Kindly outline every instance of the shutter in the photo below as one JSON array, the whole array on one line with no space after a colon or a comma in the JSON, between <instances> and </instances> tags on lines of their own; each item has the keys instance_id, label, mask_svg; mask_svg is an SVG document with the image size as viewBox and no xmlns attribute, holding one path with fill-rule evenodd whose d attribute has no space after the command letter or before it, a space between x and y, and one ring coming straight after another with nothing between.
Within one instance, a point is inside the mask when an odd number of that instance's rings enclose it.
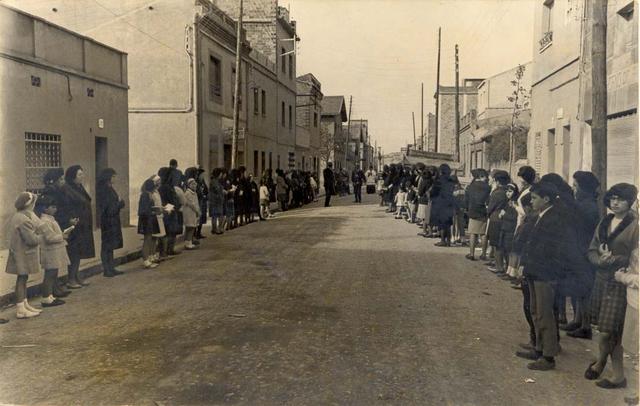
<instances>
[{"instance_id":1,"label":"shutter","mask_svg":"<svg viewBox=\"0 0 640 406\"><path fill-rule=\"evenodd\" d=\"M607 138L608 140L608 153L607 184L609 187L617 183L624 182L638 185L638 120L637 113L636 113L617 118L608 120Z\"/></svg>"}]
</instances>

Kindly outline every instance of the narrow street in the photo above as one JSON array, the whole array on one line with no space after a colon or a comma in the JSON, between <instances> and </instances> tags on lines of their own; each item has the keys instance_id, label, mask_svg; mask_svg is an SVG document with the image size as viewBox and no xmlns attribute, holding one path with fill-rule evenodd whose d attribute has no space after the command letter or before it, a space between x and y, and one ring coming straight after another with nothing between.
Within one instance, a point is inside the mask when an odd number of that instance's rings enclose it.
<instances>
[{"instance_id":1,"label":"narrow street","mask_svg":"<svg viewBox=\"0 0 640 406\"><path fill-rule=\"evenodd\" d=\"M0 327L0 403L39 405L178 405L233 404L262 405L364 405L381 404L414 405L442 404L459 405L622 405L625 390L603 391L582 376L595 350L595 343L561 337L562 351L553 372L537 372L526 369L526 361L514 356L518 343L527 341L526 327L521 308L521 294L478 264L464 260L465 248L434 248L433 241L417 237L418 228L384 213L376 198L365 195L363 205L352 205L350 196L335 199L334 206L326 209L317 204L280 214L276 219L243 227L219 236L208 236L198 251L186 252L154 270L142 270L139 261L122 267L126 274L116 278L91 277L91 286L72 293L65 306L49 309L36 319L15 321L12 308L2 313L12 321ZM637 381L637 373L627 370L629 383Z\"/></svg>"}]
</instances>

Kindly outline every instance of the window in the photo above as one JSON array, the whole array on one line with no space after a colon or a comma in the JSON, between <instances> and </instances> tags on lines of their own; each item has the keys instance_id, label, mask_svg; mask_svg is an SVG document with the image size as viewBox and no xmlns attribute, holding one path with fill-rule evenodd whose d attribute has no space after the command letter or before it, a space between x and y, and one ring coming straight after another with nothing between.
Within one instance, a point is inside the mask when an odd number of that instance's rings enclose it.
<instances>
[{"instance_id":1,"label":"window","mask_svg":"<svg viewBox=\"0 0 640 406\"><path fill-rule=\"evenodd\" d=\"M221 71L221 61L213 56L210 56L209 67L209 92L210 100L215 101L221 103L222 90L221 83L222 78Z\"/></svg>"},{"instance_id":2,"label":"window","mask_svg":"<svg viewBox=\"0 0 640 406\"><path fill-rule=\"evenodd\" d=\"M266 162L265 151L262 151L261 154L261 168L263 172L266 168Z\"/></svg>"},{"instance_id":3,"label":"window","mask_svg":"<svg viewBox=\"0 0 640 406\"><path fill-rule=\"evenodd\" d=\"M318 126L318 116L317 112L314 112L313 119L313 125L316 129Z\"/></svg>"},{"instance_id":4,"label":"window","mask_svg":"<svg viewBox=\"0 0 640 406\"><path fill-rule=\"evenodd\" d=\"M266 92L267 91L263 90L261 92L261 100L262 104L261 105L262 111L262 115L265 116L266 116L267 113L266 108Z\"/></svg>"},{"instance_id":5,"label":"window","mask_svg":"<svg viewBox=\"0 0 640 406\"><path fill-rule=\"evenodd\" d=\"M285 104L283 101L281 104L281 123L282 127L284 127L286 126L285 121Z\"/></svg>"},{"instance_id":6,"label":"window","mask_svg":"<svg viewBox=\"0 0 640 406\"><path fill-rule=\"evenodd\" d=\"M293 127L293 119L292 106L290 105L288 106L289 124L289 129L292 129Z\"/></svg>"},{"instance_id":7,"label":"window","mask_svg":"<svg viewBox=\"0 0 640 406\"><path fill-rule=\"evenodd\" d=\"M292 80L293 77L294 67L294 54L290 54L289 57L289 76Z\"/></svg>"},{"instance_id":8,"label":"window","mask_svg":"<svg viewBox=\"0 0 640 406\"><path fill-rule=\"evenodd\" d=\"M285 56L286 51L283 47L281 50L281 68L283 73L286 73L286 54Z\"/></svg>"},{"instance_id":9,"label":"window","mask_svg":"<svg viewBox=\"0 0 640 406\"><path fill-rule=\"evenodd\" d=\"M257 88L255 88L253 89L254 93L254 110L254 114L257 115L258 115L259 111L259 92Z\"/></svg>"},{"instance_id":10,"label":"window","mask_svg":"<svg viewBox=\"0 0 640 406\"><path fill-rule=\"evenodd\" d=\"M271 164L273 163L272 160L272 152L269 152L269 169L272 169L273 165Z\"/></svg>"},{"instance_id":11,"label":"window","mask_svg":"<svg viewBox=\"0 0 640 406\"><path fill-rule=\"evenodd\" d=\"M571 148L571 128L568 124L567 126L563 126L562 149L563 158L562 165L562 176L566 181L570 181L570 170Z\"/></svg>"},{"instance_id":12,"label":"window","mask_svg":"<svg viewBox=\"0 0 640 406\"><path fill-rule=\"evenodd\" d=\"M33 192L38 192L44 188L43 177L47 170L55 168L62 168L61 149L61 135L26 132L25 135L25 158L26 180L26 190Z\"/></svg>"},{"instance_id":13,"label":"window","mask_svg":"<svg viewBox=\"0 0 640 406\"><path fill-rule=\"evenodd\" d=\"M549 129L547 135L547 172L555 172L555 164L556 148L556 144L555 129Z\"/></svg>"},{"instance_id":14,"label":"window","mask_svg":"<svg viewBox=\"0 0 640 406\"><path fill-rule=\"evenodd\" d=\"M280 169L280 165L281 163L280 159L280 155L278 155L277 158L277 169Z\"/></svg>"}]
</instances>

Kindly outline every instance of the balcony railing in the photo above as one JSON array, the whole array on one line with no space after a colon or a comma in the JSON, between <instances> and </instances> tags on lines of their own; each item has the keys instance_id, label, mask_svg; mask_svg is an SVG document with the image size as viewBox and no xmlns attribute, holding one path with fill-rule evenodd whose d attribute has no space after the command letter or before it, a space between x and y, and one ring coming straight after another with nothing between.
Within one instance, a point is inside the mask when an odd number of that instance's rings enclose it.
<instances>
[{"instance_id":1,"label":"balcony railing","mask_svg":"<svg viewBox=\"0 0 640 406\"><path fill-rule=\"evenodd\" d=\"M539 51L541 52L543 51L552 44L553 38L553 31L549 31L544 33L542 39L539 40L539 44L540 46Z\"/></svg>"}]
</instances>

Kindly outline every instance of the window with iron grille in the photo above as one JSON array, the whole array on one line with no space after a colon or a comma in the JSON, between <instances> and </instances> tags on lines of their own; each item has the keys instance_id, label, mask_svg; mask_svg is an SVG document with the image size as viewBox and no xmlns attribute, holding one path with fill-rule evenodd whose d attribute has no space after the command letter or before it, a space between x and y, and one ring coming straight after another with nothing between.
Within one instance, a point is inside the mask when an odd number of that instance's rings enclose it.
<instances>
[{"instance_id":1,"label":"window with iron grille","mask_svg":"<svg viewBox=\"0 0 640 406\"><path fill-rule=\"evenodd\" d=\"M43 179L44 173L50 169L62 168L61 145L61 135L27 132L25 135L25 157L26 179L26 190L33 192L39 192L44 188Z\"/></svg>"}]
</instances>

